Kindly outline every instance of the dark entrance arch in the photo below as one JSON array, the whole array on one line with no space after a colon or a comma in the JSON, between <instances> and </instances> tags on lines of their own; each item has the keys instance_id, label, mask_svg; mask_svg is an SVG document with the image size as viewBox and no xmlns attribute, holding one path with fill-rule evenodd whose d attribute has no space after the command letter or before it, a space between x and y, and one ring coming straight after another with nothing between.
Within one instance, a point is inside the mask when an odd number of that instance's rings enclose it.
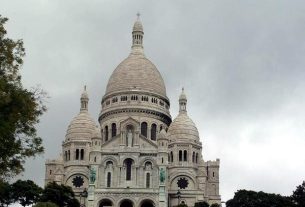
<instances>
[{"instance_id":1,"label":"dark entrance arch","mask_svg":"<svg viewBox=\"0 0 305 207\"><path fill-rule=\"evenodd\" d=\"M154 203L150 200L144 200L143 202L142 200L140 207L154 207Z\"/></svg>"},{"instance_id":2,"label":"dark entrance arch","mask_svg":"<svg viewBox=\"0 0 305 207\"><path fill-rule=\"evenodd\" d=\"M112 206L113 206L112 201L108 199L103 199L102 201L101 199L101 203L100 201L99 207Z\"/></svg>"},{"instance_id":3,"label":"dark entrance arch","mask_svg":"<svg viewBox=\"0 0 305 207\"><path fill-rule=\"evenodd\" d=\"M120 205L120 207L133 207L133 205L132 201L128 200L123 200Z\"/></svg>"}]
</instances>

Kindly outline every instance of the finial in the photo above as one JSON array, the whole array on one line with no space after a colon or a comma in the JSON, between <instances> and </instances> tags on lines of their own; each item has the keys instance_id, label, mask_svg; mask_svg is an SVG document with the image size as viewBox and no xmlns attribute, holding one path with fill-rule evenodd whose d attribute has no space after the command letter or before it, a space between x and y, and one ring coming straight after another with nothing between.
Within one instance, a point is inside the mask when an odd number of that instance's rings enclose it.
<instances>
[{"instance_id":1,"label":"finial","mask_svg":"<svg viewBox=\"0 0 305 207\"><path fill-rule=\"evenodd\" d=\"M84 85L84 91L86 91L86 85Z\"/></svg>"},{"instance_id":2,"label":"finial","mask_svg":"<svg viewBox=\"0 0 305 207\"><path fill-rule=\"evenodd\" d=\"M137 15L137 20L141 19L140 18L140 14L141 15L138 11L136 15Z\"/></svg>"},{"instance_id":3,"label":"finial","mask_svg":"<svg viewBox=\"0 0 305 207\"><path fill-rule=\"evenodd\" d=\"M179 97L179 102L180 108L179 112L186 112L186 108L187 100L186 96L184 92L184 87L182 87L182 91Z\"/></svg>"}]
</instances>

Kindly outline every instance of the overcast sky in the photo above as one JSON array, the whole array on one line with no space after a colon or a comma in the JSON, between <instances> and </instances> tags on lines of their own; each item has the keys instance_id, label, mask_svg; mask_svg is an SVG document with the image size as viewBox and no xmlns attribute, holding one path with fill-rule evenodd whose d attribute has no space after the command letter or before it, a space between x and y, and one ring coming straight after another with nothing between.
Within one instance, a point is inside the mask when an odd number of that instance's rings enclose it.
<instances>
[{"instance_id":1,"label":"overcast sky","mask_svg":"<svg viewBox=\"0 0 305 207\"><path fill-rule=\"evenodd\" d=\"M44 139L45 152L43 156L27 161L23 179L32 179L40 185L44 183L44 159L55 158L59 155L68 124L79 111L79 99L84 85L87 85L90 97L90 113L97 121L101 99L104 94L108 79L115 68L130 52L132 27L136 17L136 12L140 12L145 34L144 39L145 54L157 67L163 76L167 89L167 94L171 101L171 116L176 117L178 110L178 97L183 86L188 98L188 113L198 127L203 147L203 155L205 160L221 159L220 178L220 192L224 201L231 198L238 189L244 189L289 195L305 178L305 13L305 0L217 1L208 0L188 1L109 1L95 0L88 1L68 0L29 0L25 1L0 0L0 13L10 19L6 26L10 37L16 39L23 39L27 54L22 71L22 83L28 88L39 84L50 96L47 103L48 111L44 114L38 127L38 133Z\"/></svg>"}]
</instances>

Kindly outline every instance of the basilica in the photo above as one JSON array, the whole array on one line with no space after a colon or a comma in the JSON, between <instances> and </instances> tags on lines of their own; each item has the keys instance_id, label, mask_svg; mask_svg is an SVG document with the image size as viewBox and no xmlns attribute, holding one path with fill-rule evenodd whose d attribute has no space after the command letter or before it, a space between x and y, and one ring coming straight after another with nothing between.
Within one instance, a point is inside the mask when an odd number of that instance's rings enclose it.
<instances>
[{"instance_id":1,"label":"basilica","mask_svg":"<svg viewBox=\"0 0 305 207\"><path fill-rule=\"evenodd\" d=\"M178 100L179 114L173 121L170 114L170 101L167 96L165 84L160 73L154 64L144 55L143 42L144 33L142 24L138 16L134 24L132 32L132 45L130 54L115 69L109 79L105 93L101 100L101 109L97 124L88 113L89 97L85 87L80 98L80 111L76 117L72 119L62 144L62 152L58 159L46 161L45 183L54 182L71 186L82 206L97 207L171 207L183 203L190 207L194 206L196 202L221 203L219 192L219 170L220 160L206 161L202 156L202 146L197 128L187 113L187 97L183 89Z\"/></svg>"}]
</instances>

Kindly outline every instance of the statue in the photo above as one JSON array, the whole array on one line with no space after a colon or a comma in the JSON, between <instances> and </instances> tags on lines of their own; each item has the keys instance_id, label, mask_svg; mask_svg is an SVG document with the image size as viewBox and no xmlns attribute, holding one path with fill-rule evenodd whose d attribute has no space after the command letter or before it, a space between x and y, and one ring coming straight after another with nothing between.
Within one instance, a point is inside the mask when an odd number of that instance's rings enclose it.
<instances>
[{"instance_id":1,"label":"statue","mask_svg":"<svg viewBox=\"0 0 305 207\"><path fill-rule=\"evenodd\" d=\"M131 147L132 145L132 139L133 137L131 129L129 129L127 135L127 146Z\"/></svg>"},{"instance_id":2,"label":"statue","mask_svg":"<svg viewBox=\"0 0 305 207\"><path fill-rule=\"evenodd\" d=\"M93 184L95 182L96 178L96 172L94 168L92 166L90 169L90 183Z\"/></svg>"},{"instance_id":3,"label":"statue","mask_svg":"<svg viewBox=\"0 0 305 207\"><path fill-rule=\"evenodd\" d=\"M163 183L164 183L165 179L165 171L162 167L160 170L160 182Z\"/></svg>"}]
</instances>

